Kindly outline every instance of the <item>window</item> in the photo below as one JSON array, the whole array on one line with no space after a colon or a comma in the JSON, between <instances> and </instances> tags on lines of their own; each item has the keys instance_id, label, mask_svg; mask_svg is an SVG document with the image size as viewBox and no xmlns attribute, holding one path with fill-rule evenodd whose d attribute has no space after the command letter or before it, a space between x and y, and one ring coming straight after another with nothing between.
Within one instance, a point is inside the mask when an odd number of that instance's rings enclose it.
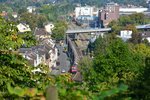
<instances>
[{"instance_id":1,"label":"window","mask_svg":"<svg viewBox=\"0 0 150 100\"><path fill-rule=\"evenodd\" d=\"M108 19L107 18L107 14L105 12L104 16L104 20Z\"/></svg>"}]
</instances>

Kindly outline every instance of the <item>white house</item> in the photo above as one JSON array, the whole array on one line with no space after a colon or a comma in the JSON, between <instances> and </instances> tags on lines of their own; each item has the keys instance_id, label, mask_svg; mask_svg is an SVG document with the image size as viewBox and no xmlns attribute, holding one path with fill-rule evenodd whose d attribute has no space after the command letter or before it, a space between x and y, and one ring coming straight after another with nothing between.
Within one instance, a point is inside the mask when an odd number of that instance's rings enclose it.
<instances>
[{"instance_id":1,"label":"white house","mask_svg":"<svg viewBox=\"0 0 150 100\"><path fill-rule=\"evenodd\" d=\"M36 46L34 46L30 48L20 48L19 51L22 56L29 61L29 63L35 67L36 68L32 71L39 71L39 69L37 69L37 66L41 64L47 65L49 67L49 71L53 70L52 69L52 67L56 67L56 62L58 58L58 51L56 47L55 46L54 42L50 39L46 39L44 40L43 40L42 44L43 42L43 44Z\"/></svg>"},{"instance_id":2,"label":"white house","mask_svg":"<svg viewBox=\"0 0 150 100\"><path fill-rule=\"evenodd\" d=\"M55 67L56 67L56 61L58 58L58 50L55 45L54 41L51 39L46 39L41 42L41 43L46 45L50 47L51 47L51 48L48 53L49 53L50 57L49 56L50 61L48 63L47 61L47 66L48 64L50 68Z\"/></svg>"},{"instance_id":3,"label":"white house","mask_svg":"<svg viewBox=\"0 0 150 100\"><path fill-rule=\"evenodd\" d=\"M12 15L14 18L17 18L18 16L16 12L13 12Z\"/></svg>"},{"instance_id":4,"label":"white house","mask_svg":"<svg viewBox=\"0 0 150 100\"><path fill-rule=\"evenodd\" d=\"M27 10L29 13L33 13L34 10L35 12L36 8L33 6L29 6L28 5Z\"/></svg>"},{"instance_id":5,"label":"white house","mask_svg":"<svg viewBox=\"0 0 150 100\"><path fill-rule=\"evenodd\" d=\"M144 32L142 33L141 34L142 40L147 39L150 44L150 32Z\"/></svg>"},{"instance_id":6,"label":"white house","mask_svg":"<svg viewBox=\"0 0 150 100\"><path fill-rule=\"evenodd\" d=\"M17 25L17 27L20 33L21 32L27 32L32 30L30 29L29 25L20 23L20 24Z\"/></svg>"},{"instance_id":7,"label":"white house","mask_svg":"<svg viewBox=\"0 0 150 100\"><path fill-rule=\"evenodd\" d=\"M54 28L54 24L50 23L45 25L45 29L48 33L52 33L52 29Z\"/></svg>"},{"instance_id":8,"label":"white house","mask_svg":"<svg viewBox=\"0 0 150 100\"><path fill-rule=\"evenodd\" d=\"M132 31L130 30L122 30L121 32L120 30L120 35L116 37L119 37L123 39L123 41L127 41L128 39L132 38Z\"/></svg>"}]
</instances>

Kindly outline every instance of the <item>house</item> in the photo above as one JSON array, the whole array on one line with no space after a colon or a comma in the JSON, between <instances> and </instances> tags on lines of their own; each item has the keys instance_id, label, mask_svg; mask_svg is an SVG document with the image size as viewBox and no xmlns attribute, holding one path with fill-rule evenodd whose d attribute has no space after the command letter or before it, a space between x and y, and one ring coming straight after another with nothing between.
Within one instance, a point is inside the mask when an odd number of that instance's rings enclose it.
<instances>
[{"instance_id":1,"label":"house","mask_svg":"<svg viewBox=\"0 0 150 100\"><path fill-rule=\"evenodd\" d=\"M140 25L136 26L137 29L141 31L140 35L144 41L145 38L146 39L150 42L150 24L146 24L144 25Z\"/></svg>"},{"instance_id":2,"label":"house","mask_svg":"<svg viewBox=\"0 0 150 100\"><path fill-rule=\"evenodd\" d=\"M37 9L33 6L29 6L28 5L27 10L29 13L32 13Z\"/></svg>"},{"instance_id":3,"label":"house","mask_svg":"<svg viewBox=\"0 0 150 100\"><path fill-rule=\"evenodd\" d=\"M9 14L5 11L2 11L2 13L0 13L0 16L4 17L8 15Z\"/></svg>"},{"instance_id":4,"label":"house","mask_svg":"<svg viewBox=\"0 0 150 100\"><path fill-rule=\"evenodd\" d=\"M48 39L43 39L45 40L41 41L41 44L43 44L49 48L51 48L51 50L49 52L50 55L49 60L47 63L48 66L49 64L49 67L56 67L56 61L58 58L58 50L55 45L54 41L52 39L46 38Z\"/></svg>"},{"instance_id":5,"label":"house","mask_svg":"<svg viewBox=\"0 0 150 100\"><path fill-rule=\"evenodd\" d=\"M127 41L128 39L132 38L132 31L130 30L122 30L121 32L120 30L120 34L116 37L122 38L123 41Z\"/></svg>"},{"instance_id":6,"label":"house","mask_svg":"<svg viewBox=\"0 0 150 100\"><path fill-rule=\"evenodd\" d=\"M58 58L58 51L53 41L49 39L45 39L40 45L31 47L32 48L20 48L19 51L22 56L29 61L29 63L35 67L36 67L41 64L47 65L48 66L50 71L52 70L52 67L56 67L56 61ZM35 68L34 72L35 71L39 71L40 70Z\"/></svg>"},{"instance_id":7,"label":"house","mask_svg":"<svg viewBox=\"0 0 150 100\"><path fill-rule=\"evenodd\" d=\"M36 28L34 32L34 34L36 38L38 41L41 40L45 39L46 38L51 38L50 33L48 32L43 28Z\"/></svg>"},{"instance_id":8,"label":"house","mask_svg":"<svg viewBox=\"0 0 150 100\"><path fill-rule=\"evenodd\" d=\"M54 29L54 24L50 23L46 24L45 27L46 32L47 32L51 34L52 32L53 27Z\"/></svg>"},{"instance_id":9,"label":"house","mask_svg":"<svg viewBox=\"0 0 150 100\"><path fill-rule=\"evenodd\" d=\"M150 44L150 32L144 32L142 33L141 34L142 40L147 39Z\"/></svg>"},{"instance_id":10,"label":"house","mask_svg":"<svg viewBox=\"0 0 150 100\"><path fill-rule=\"evenodd\" d=\"M21 32L26 32L31 31L30 27L28 27L30 26L24 23L21 23L17 25L17 27L19 31L19 32L23 33Z\"/></svg>"},{"instance_id":11,"label":"house","mask_svg":"<svg viewBox=\"0 0 150 100\"><path fill-rule=\"evenodd\" d=\"M18 16L16 12L13 12L12 15L13 18L17 18Z\"/></svg>"},{"instance_id":12,"label":"house","mask_svg":"<svg viewBox=\"0 0 150 100\"><path fill-rule=\"evenodd\" d=\"M93 16L93 7L87 6L83 7L76 7L75 10L75 18L76 18L83 15L89 16Z\"/></svg>"},{"instance_id":13,"label":"house","mask_svg":"<svg viewBox=\"0 0 150 100\"><path fill-rule=\"evenodd\" d=\"M43 62L44 62L46 57L44 56L46 56L43 49L42 48L44 47L34 46L36 47L28 48L21 48L19 49L19 53L22 54L23 57L29 61L29 63L35 67L42 63Z\"/></svg>"}]
</instances>

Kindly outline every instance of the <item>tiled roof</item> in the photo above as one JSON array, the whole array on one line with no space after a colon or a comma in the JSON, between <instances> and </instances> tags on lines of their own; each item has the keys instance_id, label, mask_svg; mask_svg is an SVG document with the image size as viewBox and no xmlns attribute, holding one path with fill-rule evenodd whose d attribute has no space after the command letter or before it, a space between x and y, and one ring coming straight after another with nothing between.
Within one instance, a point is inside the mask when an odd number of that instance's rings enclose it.
<instances>
[{"instance_id":1,"label":"tiled roof","mask_svg":"<svg viewBox=\"0 0 150 100\"><path fill-rule=\"evenodd\" d=\"M46 32L47 31L43 28L37 28L36 30L35 28L35 33L33 34L38 35L48 35L50 33Z\"/></svg>"},{"instance_id":2,"label":"tiled roof","mask_svg":"<svg viewBox=\"0 0 150 100\"><path fill-rule=\"evenodd\" d=\"M32 49L30 48L20 48L19 51L19 53L24 53L28 51L32 51Z\"/></svg>"}]
</instances>

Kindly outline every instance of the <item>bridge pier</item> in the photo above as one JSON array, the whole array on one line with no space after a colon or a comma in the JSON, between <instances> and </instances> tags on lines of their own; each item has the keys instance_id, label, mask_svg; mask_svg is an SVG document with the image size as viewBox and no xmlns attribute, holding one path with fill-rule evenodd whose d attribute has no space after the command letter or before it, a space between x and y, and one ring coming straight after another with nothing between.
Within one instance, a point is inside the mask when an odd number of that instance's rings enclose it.
<instances>
[{"instance_id":1,"label":"bridge pier","mask_svg":"<svg viewBox=\"0 0 150 100\"><path fill-rule=\"evenodd\" d=\"M74 35L74 39L77 40L79 39L79 33L75 33Z\"/></svg>"},{"instance_id":2,"label":"bridge pier","mask_svg":"<svg viewBox=\"0 0 150 100\"><path fill-rule=\"evenodd\" d=\"M73 50L72 51L71 44L70 43L71 41L68 40L69 38L68 36L66 37L66 44L67 44L67 53L68 53L69 58L72 58L70 59L70 62L72 64L74 63L74 53ZM67 38L68 38L68 39Z\"/></svg>"}]
</instances>

